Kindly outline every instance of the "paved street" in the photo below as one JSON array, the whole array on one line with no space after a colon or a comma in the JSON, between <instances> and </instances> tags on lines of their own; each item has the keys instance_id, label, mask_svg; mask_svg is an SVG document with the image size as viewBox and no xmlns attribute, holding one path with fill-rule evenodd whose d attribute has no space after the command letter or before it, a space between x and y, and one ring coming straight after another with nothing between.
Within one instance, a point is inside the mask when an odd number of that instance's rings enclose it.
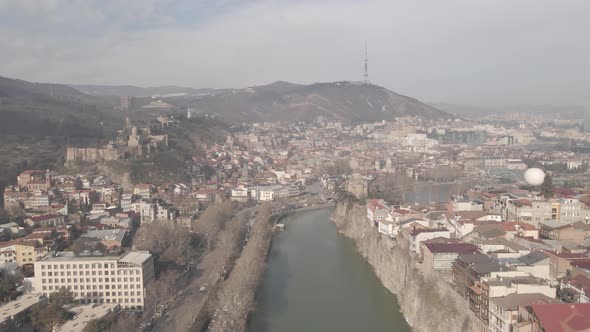
<instances>
[{"instance_id":1,"label":"paved street","mask_svg":"<svg viewBox=\"0 0 590 332\"><path fill-rule=\"evenodd\" d=\"M218 245L215 249L205 256L191 272L191 280L188 285L174 303L163 316L156 320L155 324L151 330L164 332L175 331L189 331L205 302L208 292L213 289L219 280L219 275L225 262L222 262L223 252L223 248ZM241 223L248 220L249 215L257 207L240 210L236 216ZM207 287L206 293L200 293L199 288L206 283Z\"/></svg>"}]
</instances>

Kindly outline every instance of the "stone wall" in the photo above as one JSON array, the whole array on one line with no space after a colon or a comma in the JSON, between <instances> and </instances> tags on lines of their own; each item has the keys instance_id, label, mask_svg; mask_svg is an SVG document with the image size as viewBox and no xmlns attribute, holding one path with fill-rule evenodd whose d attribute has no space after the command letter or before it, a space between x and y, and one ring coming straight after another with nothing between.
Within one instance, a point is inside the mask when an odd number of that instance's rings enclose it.
<instances>
[{"instance_id":1,"label":"stone wall","mask_svg":"<svg viewBox=\"0 0 590 332\"><path fill-rule=\"evenodd\" d=\"M125 151L120 151L120 149L114 148L82 148L68 147L66 153L66 161L85 161L90 162L105 161L109 161L123 159Z\"/></svg>"},{"instance_id":2,"label":"stone wall","mask_svg":"<svg viewBox=\"0 0 590 332\"><path fill-rule=\"evenodd\" d=\"M373 268L376 274L386 288L397 296L402 312L414 331L422 332L441 331L449 332L454 331L470 331L471 327L468 303L457 294L448 283L438 279L423 276L416 267L415 261L392 240L381 235L377 231L366 219L366 207L357 203L340 203L336 208L332 217L340 233L354 240L357 250L368 262Z\"/></svg>"}]
</instances>

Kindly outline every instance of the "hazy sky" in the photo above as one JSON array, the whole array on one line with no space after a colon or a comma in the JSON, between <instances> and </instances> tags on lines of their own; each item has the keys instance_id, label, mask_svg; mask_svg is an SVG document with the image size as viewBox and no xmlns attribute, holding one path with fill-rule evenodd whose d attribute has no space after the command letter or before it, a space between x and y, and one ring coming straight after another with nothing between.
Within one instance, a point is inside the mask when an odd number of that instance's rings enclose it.
<instances>
[{"instance_id":1,"label":"hazy sky","mask_svg":"<svg viewBox=\"0 0 590 332\"><path fill-rule=\"evenodd\" d=\"M227 0L203 1L195 0L0 0L0 75L35 81L90 84L178 85L196 87L242 87L265 84L278 80L308 83L322 81L361 80L365 39L369 47L369 73L371 81L395 91L427 101L478 104L580 104L590 101L590 1L586 0L435 0L429 1L359 0L341 1L301 0L249 1Z\"/></svg>"}]
</instances>

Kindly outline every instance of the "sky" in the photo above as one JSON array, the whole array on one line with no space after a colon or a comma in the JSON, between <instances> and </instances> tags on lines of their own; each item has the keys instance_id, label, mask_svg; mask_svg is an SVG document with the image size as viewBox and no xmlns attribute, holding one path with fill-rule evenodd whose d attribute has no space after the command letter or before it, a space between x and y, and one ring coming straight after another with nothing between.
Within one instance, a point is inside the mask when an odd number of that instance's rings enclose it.
<instances>
[{"instance_id":1,"label":"sky","mask_svg":"<svg viewBox=\"0 0 590 332\"><path fill-rule=\"evenodd\" d=\"M306 83L362 79L365 42L368 46L370 82L424 101L480 105L578 105L590 102L590 0L525 0L509 1L487 0L339 0L55 0L0 0L0 76L43 82L75 84L135 85L142 86L178 85L199 88L240 88L271 83L279 80Z\"/></svg>"}]
</instances>

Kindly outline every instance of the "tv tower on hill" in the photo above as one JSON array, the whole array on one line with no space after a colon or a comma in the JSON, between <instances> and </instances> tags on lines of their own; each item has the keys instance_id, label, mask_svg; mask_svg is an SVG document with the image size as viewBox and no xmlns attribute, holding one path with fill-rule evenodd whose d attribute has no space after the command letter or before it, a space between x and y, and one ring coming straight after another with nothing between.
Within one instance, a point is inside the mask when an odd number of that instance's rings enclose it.
<instances>
[{"instance_id":1,"label":"tv tower on hill","mask_svg":"<svg viewBox=\"0 0 590 332\"><path fill-rule=\"evenodd\" d=\"M364 84L368 85L369 84L368 75L368 55L367 46L367 42L365 42L365 56L364 69L363 78Z\"/></svg>"}]
</instances>

